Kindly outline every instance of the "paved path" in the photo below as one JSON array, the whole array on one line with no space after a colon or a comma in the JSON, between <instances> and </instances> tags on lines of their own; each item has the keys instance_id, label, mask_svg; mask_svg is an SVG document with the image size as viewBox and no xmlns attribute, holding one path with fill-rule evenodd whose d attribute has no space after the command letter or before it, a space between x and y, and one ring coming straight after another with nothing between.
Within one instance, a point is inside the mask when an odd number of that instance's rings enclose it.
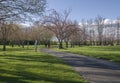
<instances>
[{"instance_id":1,"label":"paved path","mask_svg":"<svg viewBox=\"0 0 120 83\"><path fill-rule=\"evenodd\" d=\"M53 55L62 59L69 65L73 67L76 71L80 73L80 75L81 75L87 80L91 83L120 83L120 64L115 63L108 61L97 59L84 56L76 54L69 53L63 52L56 52L49 49L42 49L42 51Z\"/></svg>"}]
</instances>

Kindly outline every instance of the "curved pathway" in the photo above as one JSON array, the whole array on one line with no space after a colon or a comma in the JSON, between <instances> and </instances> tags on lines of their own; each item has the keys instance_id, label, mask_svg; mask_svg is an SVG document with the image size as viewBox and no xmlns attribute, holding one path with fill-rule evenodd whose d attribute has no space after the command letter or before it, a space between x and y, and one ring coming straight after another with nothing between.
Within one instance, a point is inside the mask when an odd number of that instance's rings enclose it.
<instances>
[{"instance_id":1,"label":"curved pathway","mask_svg":"<svg viewBox=\"0 0 120 83\"><path fill-rule=\"evenodd\" d=\"M120 64L114 63L109 61L103 60L92 58L86 56L75 54L63 52L56 52L52 50L48 49L41 49L41 51L46 53L51 54L54 56L58 57L64 60L67 64L71 66L84 77L84 79L88 80L91 83L120 83Z\"/></svg>"}]
</instances>

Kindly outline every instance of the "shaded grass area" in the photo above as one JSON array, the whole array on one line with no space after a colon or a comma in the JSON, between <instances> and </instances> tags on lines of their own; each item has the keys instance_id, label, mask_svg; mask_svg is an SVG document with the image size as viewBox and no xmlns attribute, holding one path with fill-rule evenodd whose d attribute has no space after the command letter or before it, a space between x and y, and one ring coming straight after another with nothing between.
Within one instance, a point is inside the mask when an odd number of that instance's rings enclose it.
<instances>
[{"instance_id":1,"label":"shaded grass area","mask_svg":"<svg viewBox=\"0 0 120 83\"><path fill-rule=\"evenodd\" d=\"M7 50L9 51L4 52L0 50L0 83L88 83L80 76L74 71L71 67L67 65L62 61L59 59L47 54L40 52L35 52L31 46L29 49L29 50L25 48L21 48L15 47L16 48L6 47L8 48Z\"/></svg>"},{"instance_id":2,"label":"shaded grass area","mask_svg":"<svg viewBox=\"0 0 120 83\"><path fill-rule=\"evenodd\" d=\"M80 46L82 47L77 47L73 48L61 49L57 51L59 51L68 52L78 54L84 55L97 58L108 60L120 63L120 46Z\"/></svg>"}]
</instances>

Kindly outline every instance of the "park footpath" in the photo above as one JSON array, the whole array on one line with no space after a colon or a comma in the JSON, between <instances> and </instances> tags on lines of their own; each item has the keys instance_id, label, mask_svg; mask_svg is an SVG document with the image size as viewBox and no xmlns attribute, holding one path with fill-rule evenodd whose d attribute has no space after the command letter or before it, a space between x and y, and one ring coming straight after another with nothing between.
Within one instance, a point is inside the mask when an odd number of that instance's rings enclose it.
<instances>
[{"instance_id":1,"label":"park footpath","mask_svg":"<svg viewBox=\"0 0 120 83\"><path fill-rule=\"evenodd\" d=\"M81 55L69 53L63 52L57 52L50 49L41 49L41 51L49 54L53 54L52 55L61 59L64 60L65 63L73 67L75 70L76 71L81 75L84 76L82 77L88 81L88 82L93 83L120 83L120 64L109 61L97 59Z\"/></svg>"}]
</instances>

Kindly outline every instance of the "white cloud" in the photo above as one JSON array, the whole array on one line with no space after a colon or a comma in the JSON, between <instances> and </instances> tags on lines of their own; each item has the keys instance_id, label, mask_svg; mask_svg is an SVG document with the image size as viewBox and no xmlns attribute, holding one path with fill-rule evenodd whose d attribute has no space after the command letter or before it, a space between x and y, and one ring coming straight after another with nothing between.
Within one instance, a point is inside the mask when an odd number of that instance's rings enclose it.
<instances>
[{"instance_id":1,"label":"white cloud","mask_svg":"<svg viewBox=\"0 0 120 83\"><path fill-rule=\"evenodd\" d=\"M110 23L114 24L118 22L120 22L120 20L112 20L107 18L104 20L104 24L107 25L112 24ZM94 21L92 24L93 26L97 24L95 23ZM82 24L83 23L79 22L79 25L82 26ZM86 22L85 24L87 24Z\"/></svg>"},{"instance_id":2,"label":"white cloud","mask_svg":"<svg viewBox=\"0 0 120 83\"><path fill-rule=\"evenodd\" d=\"M110 19L105 19L104 22L106 24L111 24L112 22L112 20Z\"/></svg>"},{"instance_id":3,"label":"white cloud","mask_svg":"<svg viewBox=\"0 0 120 83\"><path fill-rule=\"evenodd\" d=\"M27 24L23 23L21 23L22 26L29 27L31 25L26 23Z\"/></svg>"},{"instance_id":4,"label":"white cloud","mask_svg":"<svg viewBox=\"0 0 120 83\"><path fill-rule=\"evenodd\" d=\"M113 20L112 22L114 25L117 21L118 20Z\"/></svg>"},{"instance_id":5,"label":"white cloud","mask_svg":"<svg viewBox=\"0 0 120 83\"><path fill-rule=\"evenodd\" d=\"M79 26L82 26L82 24L83 23L79 22Z\"/></svg>"}]
</instances>

